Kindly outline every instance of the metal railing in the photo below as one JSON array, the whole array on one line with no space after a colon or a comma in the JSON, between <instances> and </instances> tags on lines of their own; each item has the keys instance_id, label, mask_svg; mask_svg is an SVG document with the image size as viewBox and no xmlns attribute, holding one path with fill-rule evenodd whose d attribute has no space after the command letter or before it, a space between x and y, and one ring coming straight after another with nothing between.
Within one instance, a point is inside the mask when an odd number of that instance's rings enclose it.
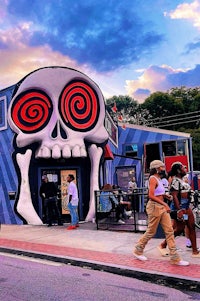
<instances>
[{"instance_id":1,"label":"metal railing","mask_svg":"<svg viewBox=\"0 0 200 301\"><path fill-rule=\"evenodd\" d=\"M147 223L147 217L145 213L145 209L147 198L147 189L143 187L135 189L133 193L129 194L125 192L119 192L116 194L112 191L108 191L108 202L110 201L109 198L110 195L114 195L118 202L122 201L124 203L120 204L128 211L131 210L132 212L131 216L127 216L127 220L123 224L119 224L116 219L116 206L112 206L112 209L109 211L104 211L101 205L100 197L102 190L95 191L95 203L96 217L95 215L96 221L97 229L108 229L128 231L132 231L136 232L141 231L145 231Z\"/></svg>"}]
</instances>

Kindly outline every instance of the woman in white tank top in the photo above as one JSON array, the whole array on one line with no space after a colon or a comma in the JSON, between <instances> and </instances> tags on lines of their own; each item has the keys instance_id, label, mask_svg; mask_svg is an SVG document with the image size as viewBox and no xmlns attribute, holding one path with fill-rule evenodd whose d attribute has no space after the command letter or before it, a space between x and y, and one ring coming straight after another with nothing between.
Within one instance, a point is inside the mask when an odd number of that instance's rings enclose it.
<instances>
[{"instance_id":1,"label":"woman in white tank top","mask_svg":"<svg viewBox=\"0 0 200 301\"><path fill-rule=\"evenodd\" d=\"M174 235L173 229L170 216L170 209L168 205L164 200L164 197L169 198L170 196L165 194L165 190L161 180L162 177L165 172L165 166L163 162L159 160L155 160L151 162L150 167L149 190L148 196L149 198L146 208L146 210L148 217L148 226L146 231L139 240L136 245L134 249L133 254L136 258L143 261L147 260L147 257L143 255L144 248L148 242L155 234L160 223L165 234L166 240L169 248L170 256L170 263L177 265L186 266L190 264L186 261L182 260L177 252Z\"/></svg>"}]
</instances>

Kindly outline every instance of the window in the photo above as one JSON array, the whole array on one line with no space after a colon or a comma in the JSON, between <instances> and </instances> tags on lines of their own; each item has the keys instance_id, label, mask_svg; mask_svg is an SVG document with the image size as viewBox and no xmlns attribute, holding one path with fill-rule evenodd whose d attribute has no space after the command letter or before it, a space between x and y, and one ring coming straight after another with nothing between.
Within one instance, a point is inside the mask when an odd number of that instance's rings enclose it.
<instances>
[{"instance_id":1,"label":"window","mask_svg":"<svg viewBox=\"0 0 200 301\"><path fill-rule=\"evenodd\" d=\"M136 177L136 167L134 166L124 166L122 167L116 167L117 182L119 186L123 191L127 191L128 187L128 182L129 182L131 178Z\"/></svg>"},{"instance_id":2,"label":"window","mask_svg":"<svg viewBox=\"0 0 200 301\"><path fill-rule=\"evenodd\" d=\"M125 145L124 146L124 152L125 156L132 157L137 157L138 155L138 145L136 144L127 144Z\"/></svg>"},{"instance_id":3,"label":"window","mask_svg":"<svg viewBox=\"0 0 200 301\"><path fill-rule=\"evenodd\" d=\"M175 156L176 154L176 142L174 141L164 141L166 142L162 142L162 146L163 152L165 156Z\"/></svg>"},{"instance_id":4,"label":"window","mask_svg":"<svg viewBox=\"0 0 200 301\"><path fill-rule=\"evenodd\" d=\"M177 143L177 154L180 155L186 155L186 148L185 150L186 146L186 140L178 140Z\"/></svg>"},{"instance_id":5,"label":"window","mask_svg":"<svg viewBox=\"0 0 200 301\"><path fill-rule=\"evenodd\" d=\"M166 156L170 156L185 155L186 153L185 146L186 148L186 140L179 139L181 140L173 141L166 141L162 142L162 146L163 152L165 155Z\"/></svg>"}]
</instances>

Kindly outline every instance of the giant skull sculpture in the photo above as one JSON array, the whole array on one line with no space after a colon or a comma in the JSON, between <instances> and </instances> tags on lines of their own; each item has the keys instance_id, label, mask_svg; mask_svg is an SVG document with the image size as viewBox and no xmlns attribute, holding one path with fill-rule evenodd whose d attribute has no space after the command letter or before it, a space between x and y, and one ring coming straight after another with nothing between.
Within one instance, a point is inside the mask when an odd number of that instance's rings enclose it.
<instances>
[{"instance_id":1,"label":"giant skull sculpture","mask_svg":"<svg viewBox=\"0 0 200 301\"><path fill-rule=\"evenodd\" d=\"M86 157L87 153L84 141L90 142L90 146L88 152L91 162L90 187L90 205L86 220L91 220L94 216L95 212L94 191L99 189L98 184L99 169L100 159L102 155L102 147L96 146L103 143L108 139L108 135L103 125L105 116L105 103L101 92L98 86L89 78L85 75L73 69L58 67L47 67L35 71L31 73L20 82L18 88L11 101L8 112L8 120L11 127L17 135L16 142L18 148L27 147L25 154L18 153L16 159L20 170L21 176L20 191L17 206L17 210L20 214L28 223L37 225L42 223L34 208L32 203L29 182L29 167L32 154L37 158L55 158ZM28 145L37 142L39 146L34 155Z\"/></svg>"}]
</instances>

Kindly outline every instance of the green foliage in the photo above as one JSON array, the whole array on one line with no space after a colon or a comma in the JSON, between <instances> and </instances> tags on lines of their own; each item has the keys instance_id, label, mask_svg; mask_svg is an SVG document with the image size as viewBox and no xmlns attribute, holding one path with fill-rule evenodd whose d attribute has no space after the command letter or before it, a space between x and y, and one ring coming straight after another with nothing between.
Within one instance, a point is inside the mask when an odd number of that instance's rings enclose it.
<instances>
[{"instance_id":1,"label":"green foliage","mask_svg":"<svg viewBox=\"0 0 200 301\"><path fill-rule=\"evenodd\" d=\"M153 93L141 104L129 96L114 96L106 100L106 108L116 122L118 121L118 116L122 114L124 122L161 128L191 133L192 138L194 165L194 169L200 170L200 94L200 87L192 88L188 88L184 87L175 87L166 92L157 92ZM116 105L118 111L114 113L112 109Z\"/></svg>"},{"instance_id":2,"label":"green foliage","mask_svg":"<svg viewBox=\"0 0 200 301\"><path fill-rule=\"evenodd\" d=\"M192 142L193 156L193 162L194 170L200 170L200 139L200 128L196 129L187 129L186 132L190 133L192 138Z\"/></svg>"},{"instance_id":3,"label":"green foliage","mask_svg":"<svg viewBox=\"0 0 200 301\"><path fill-rule=\"evenodd\" d=\"M135 115L138 109L138 103L134 99L129 96L113 96L113 97L106 100L106 108L107 110L114 120L117 119L118 116L122 115L123 117L124 122L134 123L133 122L132 117ZM116 106L117 110L116 112L113 112L113 107Z\"/></svg>"}]
</instances>

